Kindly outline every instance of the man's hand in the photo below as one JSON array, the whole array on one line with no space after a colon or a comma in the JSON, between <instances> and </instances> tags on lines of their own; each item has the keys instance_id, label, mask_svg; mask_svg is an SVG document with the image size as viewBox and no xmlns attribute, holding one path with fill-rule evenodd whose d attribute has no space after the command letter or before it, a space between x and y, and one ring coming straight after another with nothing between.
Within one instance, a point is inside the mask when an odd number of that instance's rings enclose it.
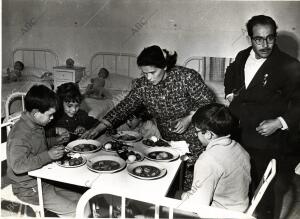
<instances>
[{"instance_id":1,"label":"man's hand","mask_svg":"<svg viewBox=\"0 0 300 219\"><path fill-rule=\"evenodd\" d=\"M226 96L226 100L227 100L229 104L233 101L234 97L234 95L235 94L231 93Z\"/></svg>"},{"instance_id":2,"label":"man's hand","mask_svg":"<svg viewBox=\"0 0 300 219\"><path fill-rule=\"evenodd\" d=\"M49 155L52 160L56 160L61 158L64 154L64 146L55 146L51 148L48 152Z\"/></svg>"},{"instance_id":3,"label":"man's hand","mask_svg":"<svg viewBox=\"0 0 300 219\"><path fill-rule=\"evenodd\" d=\"M259 124L259 125L256 129L256 131L260 134L264 136L268 136L272 134L279 129L282 128L282 125L279 119L277 118L278 119L266 120L265 120Z\"/></svg>"}]
</instances>

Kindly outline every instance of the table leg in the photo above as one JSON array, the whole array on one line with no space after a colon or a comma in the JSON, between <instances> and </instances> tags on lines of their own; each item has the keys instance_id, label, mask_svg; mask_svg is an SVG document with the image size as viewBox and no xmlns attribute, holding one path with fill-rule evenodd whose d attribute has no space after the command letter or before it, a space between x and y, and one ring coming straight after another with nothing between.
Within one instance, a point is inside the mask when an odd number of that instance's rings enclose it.
<instances>
[{"instance_id":1,"label":"table leg","mask_svg":"<svg viewBox=\"0 0 300 219\"><path fill-rule=\"evenodd\" d=\"M37 178L38 193L39 199L39 204L40 208L41 218L44 218L45 214L44 216L44 206L43 202L42 187L41 178Z\"/></svg>"}]
</instances>

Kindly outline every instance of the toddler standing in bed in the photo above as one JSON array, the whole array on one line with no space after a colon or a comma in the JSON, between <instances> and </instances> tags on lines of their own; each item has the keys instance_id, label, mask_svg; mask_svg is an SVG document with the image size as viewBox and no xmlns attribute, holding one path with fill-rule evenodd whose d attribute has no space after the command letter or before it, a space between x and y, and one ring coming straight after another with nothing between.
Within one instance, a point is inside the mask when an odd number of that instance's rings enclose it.
<instances>
[{"instance_id":1,"label":"toddler standing in bed","mask_svg":"<svg viewBox=\"0 0 300 219\"><path fill-rule=\"evenodd\" d=\"M96 78L92 78L91 80L91 84L88 85L86 89L85 96L91 98L99 99L103 99L105 98L104 87L105 85L105 81L109 75L109 71L105 68L101 68L98 73L98 77Z\"/></svg>"},{"instance_id":2,"label":"toddler standing in bed","mask_svg":"<svg viewBox=\"0 0 300 219\"><path fill-rule=\"evenodd\" d=\"M80 105L83 98L78 87L78 85L72 82L68 82L70 83L65 83L61 85L57 88L57 94L59 98L60 106L59 111L55 114L55 118L50 124L47 132L49 136L55 136L48 139L53 145L53 141L63 143L74 140L82 135L86 131L92 128L100 122L96 119L88 115L88 113L80 109ZM64 138L61 138L63 130L67 130L68 135L65 135ZM55 134L59 134L56 137Z\"/></svg>"}]
</instances>

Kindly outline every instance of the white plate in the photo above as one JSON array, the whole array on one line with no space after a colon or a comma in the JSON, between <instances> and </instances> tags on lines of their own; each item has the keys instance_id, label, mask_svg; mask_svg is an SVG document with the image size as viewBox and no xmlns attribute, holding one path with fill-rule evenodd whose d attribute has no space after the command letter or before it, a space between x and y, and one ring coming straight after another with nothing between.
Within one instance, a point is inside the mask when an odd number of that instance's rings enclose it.
<instances>
[{"instance_id":1,"label":"white plate","mask_svg":"<svg viewBox=\"0 0 300 219\"><path fill-rule=\"evenodd\" d=\"M133 131L118 131L117 134L115 134L111 136L114 140L118 141L127 142L125 143L130 143L139 141L143 138L141 134L137 132ZM135 139L131 140L125 140L121 139L121 138L126 135L129 135L135 137Z\"/></svg>"},{"instance_id":2,"label":"white plate","mask_svg":"<svg viewBox=\"0 0 300 219\"><path fill-rule=\"evenodd\" d=\"M179 157L179 153L175 150L170 148L162 147L154 147L147 149L145 152L145 157L150 160L154 161L163 162L169 162L175 160ZM149 156L150 153L154 153L152 152L164 152L168 153L172 155L172 158L160 159L153 158Z\"/></svg>"},{"instance_id":3,"label":"white plate","mask_svg":"<svg viewBox=\"0 0 300 219\"><path fill-rule=\"evenodd\" d=\"M152 180L160 178L166 175L167 174L167 170L168 169L164 168L158 164L152 162L146 161L142 161L144 162L139 162L131 164L130 163L127 167L127 170L129 174L130 175L137 178L147 180ZM160 171L159 175L151 177L140 176L135 174L134 171L135 168L139 167L143 167L144 166L149 166L158 168Z\"/></svg>"},{"instance_id":4,"label":"white plate","mask_svg":"<svg viewBox=\"0 0 300 219\"><path fill-rule=\"evenodd\" d=\"M95 172L102 173L113 173L121 170L126 167L126 162L124 160L117 156L103 155L99 155L101 156L98 156L88 159L87 164L88 169ZM112 170L98 170L93 168L93 164L94 164L99 161L113 161L119 163L120 166L116 169Z\"/></svg>"},{"instance_id":5,"label":"white plate","mask_svg":"<svg viewBox=\"0 0 300 219\"><path fill-rule=\"evenodd\" d=\"M64 162L64 164L60 164L62 163L60 161L56 161L56 164L59 166L67 168L73 168L83 166L87 161L85 157L81 156L83 160L81 164L77 165L70 166L69 163L70 162Z\"/></svg>"},{"instance_id":6,"label":"white plate","mask_svg":"<svg viewBox=\"0 0 300 219\"><path fill-rule=\"evenodd\" d=\"M66 150L68 150L72 152L84 154L88 153L92 153L97 151L101 149L101 143L95 140L82 139L78 139L78 140L73 141L69 143L66 147ZM88 144L95 145L97 148L95 150L87 151L80 151L74 150L74 147L79 145L81 144Z\"/></svg>"}]
</instances>

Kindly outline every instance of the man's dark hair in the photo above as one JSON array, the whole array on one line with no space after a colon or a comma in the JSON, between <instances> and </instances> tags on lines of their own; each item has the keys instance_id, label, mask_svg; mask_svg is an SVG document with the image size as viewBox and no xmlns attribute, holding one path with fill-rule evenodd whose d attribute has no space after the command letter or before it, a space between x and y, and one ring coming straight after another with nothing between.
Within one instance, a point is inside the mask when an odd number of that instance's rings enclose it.
<instances>
[{"instance_id":1,"label":"man's dark hair","mask_svg":"<svg viewBox=\"0 0 300 219\"><path fill-rule=\"evenodd\" d=\"M275 37L277 34L277 27L276 23L271 17L263 15L256 15L258 16L253 16L247 23L246 25L248 34L251 38L253 35L253 27L258 24L263 25L270 25L272 27Z\"/></svg>"},{"instance_id":2,"label":"man's dark hair","mask_svg":"<svg viewBox=\"0 0 300 219\"><path fill-rule=\"evenodd\" d=\"M51 108L59 109L58 108L58 100L57 96L54 91L44 85L33 85L27 93L24 99L25 105L25 109L29 112L30 112L34 109L40 110L38 111L42 113L43 113L47 111Z\"/></svg>"},{"instance_id":3,"label":"man's dark hair","mask_svg":"<svg viewBox=\"0 0 300 219\"><path fill-rule=\"evenodd\" d=\"M217 103L212 103L207 105L206 105L198 109L192 118L192 122L196 128L198 128L203 132L209 130L219 136L225 136L231 133L233 130L235 123L233 118L228 108L225 106L221 104Z\"/></svg>"}]
</instances>

